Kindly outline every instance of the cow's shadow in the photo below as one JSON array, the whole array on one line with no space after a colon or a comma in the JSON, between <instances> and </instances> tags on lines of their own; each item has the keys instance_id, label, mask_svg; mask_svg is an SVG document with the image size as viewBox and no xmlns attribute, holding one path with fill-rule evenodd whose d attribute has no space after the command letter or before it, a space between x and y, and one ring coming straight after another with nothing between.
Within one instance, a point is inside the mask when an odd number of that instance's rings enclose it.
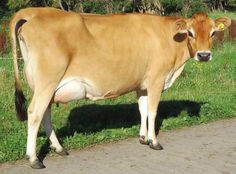
<instances>
[{"instance_id":1,"label":"cow's shadow","mask_svg":"<svg viewBox=\"0 0 236 174\"><path fill-rule=\"evenodd\" d=\"M137 103L131 104L107 105L98 105L94 104L90 105L86 105L81 107L77 107L72 110L71 111L68 118L68 122L66 126L58 131L58 136L61 137L69 136L74 134L74 132L83 133L94 133L100 131L104 129L115 128L124 128L131 127L134 125L140 124L140 115ZM198 116L201 108L202 103L195 102L186 100L177 101L176 99L171 101L164 101L160 102L157 115L157 130L161 127L163 120L172 117L177 117L182 111L186 111L189 116Z\"/></svg>"},{"instance_id":2,"label":"cow's shadow","mask_svg":"<svg viewBox=\"0 0 236 174\"><path fill-rule=\"evenodd\" d=\"M74 108L70 113L68 117L68 121L65 127L62 128L56 131L59 138L61 138L73 135L75 132L82 133L94 133L100 131L104 129L113 128L127 128L136 125L140 124L140 116L137 103L132 104L128 104L108 105L95 105L97 104L87 105L83 106ZM162 124L163 120L172 117L178 117L182 111L186 111L189 116L199 116L200 111L201 107L204 103L200 103L192 101L186 100L173 100L169 101L161 101L158 108L157 119L156 125L158 131ZM39 155L42 160L49 151L49 143L48 142L40 149Z\"/></svg>"}]
</instances>

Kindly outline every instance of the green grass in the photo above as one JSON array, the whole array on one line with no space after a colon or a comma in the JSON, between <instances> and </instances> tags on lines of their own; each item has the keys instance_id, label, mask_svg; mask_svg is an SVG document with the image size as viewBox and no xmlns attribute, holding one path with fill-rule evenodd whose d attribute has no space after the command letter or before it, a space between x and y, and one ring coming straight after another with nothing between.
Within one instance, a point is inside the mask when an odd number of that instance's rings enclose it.
<instances>
[{"instance_id":1,"label":"green grass","mask_svg":"<svg viewBox=\"0 0 236 174\"><path fill-rule=\"evenodd\" d=\"M205 63L200 63L190 60L181 76L170 89L163 93L159 107L157 127L164 131L172 129L204 123L218 119L236 117L236 42L227 42L213 49L213 61ZM79 149L96 144L105 143L136 136L138 135L140 118L137 105L135 93L130 93L115 99L105 100L96 102L84 100L69 103L67 106L61 105L59 107L53 106L53 125L61 142L66 149L71 149L75 148ZM19 122L16 118L14 104L14 82L12 70L12 61L7 59L1 59L0 62L0 141L0 163L20 159L24 157L26 148L26 142L27 122ZM37 142L37 149L40 154L44 154L49 151L48 144L44 131L40 130ZM32 94L22 78L23 88L29 102ZM8 54L2 58L12 58Z\"/></svg>"},{"instance_id":2,"label":"green grass","mask_svg":"<svg viewBox=\"0 0 236 174\"><path fill-rule=\"evenodd\" d=\"M211 12L209 15L210 17L214 18L223 17L221 16L226 16L232 19L236 19L236 13L232 12L225 12L213 11L215 12Z\"/></svg>"}]
</instances>

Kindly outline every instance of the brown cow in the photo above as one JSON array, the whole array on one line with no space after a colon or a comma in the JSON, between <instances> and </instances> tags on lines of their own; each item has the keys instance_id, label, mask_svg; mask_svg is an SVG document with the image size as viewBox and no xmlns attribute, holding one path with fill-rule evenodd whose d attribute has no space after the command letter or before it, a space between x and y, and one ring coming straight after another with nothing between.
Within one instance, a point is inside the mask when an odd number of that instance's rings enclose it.
<instances>
[{"instance_id":1,"label":"brown cow","mask_svg":"<svg viewBox=\"0 0 236 174\"><path fill-rule=\"evenodd\" d=\"M148 145L154 149L159 150L163 148L158 142L155 132L155 121L158 105L162 91L170 87L182 71L187 60L191 57L198 61L207 61L212 59L211 52L212 39L216 31L223 30L230 25L230 20L224 17L213 20L203 13L196 14L191 18L166 17L144 14L89 15L63 11L51 8L30 8L21 10L14 15L11 21L11 36L14 61L16 92L16 107L18 116L22 121L27 118L24 101L24 97L20 87L17 58L16 40L19 40L20 49L25 63L25 77L34 94L28 109L28 128L27 153L32 168L41 168L46 167L38 159L36 155L36 138L41 121L46 130L46 133L57 152L63 155L67 154L59 143L51 124L50 107L51 103L63 103L84 98L95 100L115 97L131 91L136 91L141 115L140 142ZM146 124L148 119L148 130Z\"/></svg>"}]
</instances>

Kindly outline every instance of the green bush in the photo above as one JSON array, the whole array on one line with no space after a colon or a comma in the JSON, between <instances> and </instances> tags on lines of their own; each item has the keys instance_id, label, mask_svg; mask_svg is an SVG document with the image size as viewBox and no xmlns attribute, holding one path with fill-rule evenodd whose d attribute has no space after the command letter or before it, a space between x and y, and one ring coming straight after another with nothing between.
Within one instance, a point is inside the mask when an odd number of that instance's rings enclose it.
<instances>
[{"instance_id":1,"label":"green bush","mask_svg":"<svg viewBox=\"0 0 236 174\"><path fill-rule=\"evenodd\" d=\"M191 17L194 13L199 12L208 12L208 8L206 4L202 1L204 0L193 0L195 1L187 0L161 0L162 5L164 9L164 14L167 15L179 15L187 17Z\"/></svg>"},{"instance_id":2,"label":"green bush","mask_svg":"<svg viewBox=\"0 0 236 174\"><path fill-rule=\"evenodd\" d=\"M40 0L2 0L0 1L4 1L5 7L7 7L9 10L16 11L22 8L31 7L40 7L51 6L56 7L54 6L58 7L59 6L58 4L58 0L42 0L44 1ZM1 9L2 5L0 2L0 7Z\"/></svg>"},{"instance_id":3,"label":"green bush","mask_svg":"<svg viewBox=\"0 0 236 174\"><path fill-rule=\"evenodd\" d=\"M190 9L187 13L187 17L188 15L189 17L196 13L197 12L205 12L205 13L209 12L209 10L206 4L201 1L203 0L195 0L197 1L192 1L190 5Z\"/></svg>"},{"instance_id":4,"label":"green bush","mask_svg":"<svg viewBox=\"0 0 236 174\"><path fill-rule=\"evenodd\" d=\"M8 10L7 4L7 0L1 0L0 3L0 16L6 15L5 14ZM1 17L0 19L1 21Z\"/></svg>"},{"instance_id":5,"label":"green bush","mask_svg":"<svg viewBox=\"0 0 236 174\"><path fill-rule=\"evenodd\" d=\"M95 13L104 14L106 13L105 4L104 2L100 1L84 1L83 6L83 11L87 13Z\"/></svg>"},{"instance_id":6,"label":"green bush","mask_svg":"<svg viewBox=\"0 0 236 174\"><path fill-rule=\"evenodd\" d=\"M161 0L161 3L164 9L165 16L166 15L172 15L179 14L179 13L183 7L183 0Z\"/></svg>"},{"instance_id":7,"label":"green bush","mask_svg":"<svg viewBox=\"0 0 236 174\"><path fill-rule=\"evenodd\" d=\"M103 0L84 0L86 1L79 2L75 2L71 8L74 11L81 12L81 10L86 13L97 13L101 14L110 13L129 12L133 11L132 1L128 0L115 0L111 1Z\"/></svg>"},{"instance_id":8,"label":"green bush","mask_svg":"<svg viewBox=\"0 0 236 174\"><path fill-rule=\"evenodd\" d=\"M12 0L8 0L7 4L9 8L10 9L14 10L18 10L27 6L27 1L23 0L16 0L18 1Z\"/></svg>"},{"instance_id":9,"label":"green bush","mask_svg":"<svg viewBox=\"0 0 236 174\"><path fill-rule=\"evenodd\" d=\"M135 10L134 8L133 0L61 0L62 4L61 4L63 8L68 9L73 11L91 13L99 13L101 14L108 13L131 12ZM181 15L186 17L200 11L204 12L208 12L208 7L204 1L202 0L160 0L161 6L163 7L165 15ZM59 8L60 6L58 0L43 0L45 1L37 0L27 0L29 1L21 0L1 0L0 5L0 14L9 9L14 11L26 7L30 7L35 6L33 7L44 6L51 6ZM141 3L145 0L137 0L137 2Z\"/></svg>"}]
</instances>

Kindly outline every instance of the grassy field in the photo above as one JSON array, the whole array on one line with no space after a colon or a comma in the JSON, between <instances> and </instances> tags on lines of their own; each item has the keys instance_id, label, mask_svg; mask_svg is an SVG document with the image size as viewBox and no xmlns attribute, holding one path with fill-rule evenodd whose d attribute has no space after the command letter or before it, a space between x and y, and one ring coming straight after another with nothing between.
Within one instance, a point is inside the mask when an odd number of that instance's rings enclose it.
<instances>
[{"instance_id":1,"label":"grassy field","mask_svg":"<svg viewBox=\"0 0 236 174\"><path fill-rule=\"evenodd\" d=\"M173 86L162 95L161 101L158 112L158 119L157 126L163 131L181 127L204 123L218 119L236 117L236 42L226 42L222 45L216 46L213 50L213 60L206 63L199 63L192 60L189 61L183 73ZM115 99L106 100L95 102L83 100L70 103L66 106L60 104L59 107L53 106L53 125L61 142L66 149L81 148L95 144L111 142L129 137L133 137L138 135L140 117L134 92ZM27 123L19 122L16 118L14 104L14 82L12 70L12 60L8 59L0 59L0 142L0 163L19 159L23 158L25 154ZM38 138L38 152L42 155L49 152L48 143L44 131L40 130ZM22 79L24 86L24 91L29 101L32 95ZM10 53L0 58L11 58Z\"/></svg>"},{"instance_id":2,"label":"grassy field","mask_svg":"<svg viewBox=\"0 0 236 174\"><path fill-rule=\"evenodd\" d=\"M232 19L236 19L236 13L234 12L224 12L214 11L216 12L212 12L208 15L211 17L214 18L223 17L221 16L226 16Z\"/></svg>"}]
</instances>

